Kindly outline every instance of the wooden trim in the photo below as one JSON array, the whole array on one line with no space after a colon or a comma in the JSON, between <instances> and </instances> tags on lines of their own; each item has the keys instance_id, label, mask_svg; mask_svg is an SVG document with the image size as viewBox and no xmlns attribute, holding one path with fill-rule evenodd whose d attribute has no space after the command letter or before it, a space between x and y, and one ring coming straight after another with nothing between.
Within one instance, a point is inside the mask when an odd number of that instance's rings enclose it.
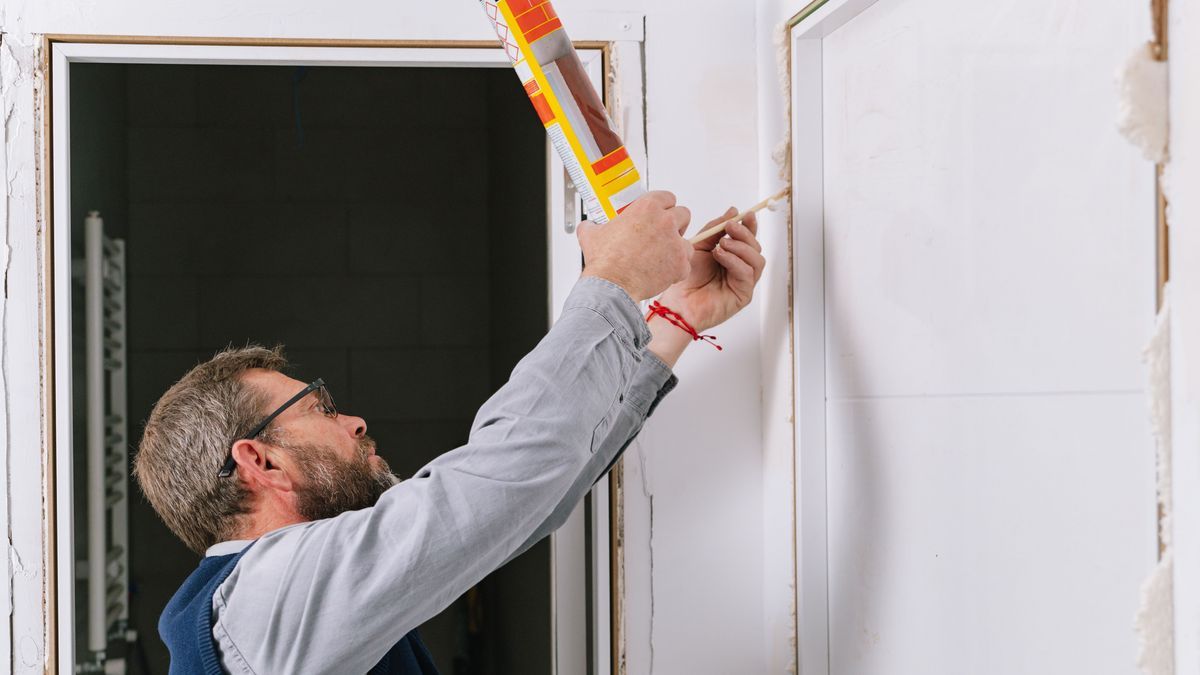
<instances>
[{"instance_id":1,"label":"wooden trim","mask_svg":"<svg viewBox=\"0 0 1200 675\"><path fill-rule=\"evenodd\" d=\"M624 549L623 504L624 470L623 459L616 463L610 473L609 486L609 508L610 512L609 527L610 616L610 675L625 675L624 650Z\"/></svg>"},{"instance_id":2,"label":"wooden trim","mask_svg":"<svg viewBox=\"0 0 1200 675\"><path fill-rule=\"evenodd\" d=\"M1169 279L1169 244L1167 210L1167 199L1163 187L1164 163L1158 163L1155 168L1156 218L1156 308L1161 309L1164 298L1164 288ZM1168 42L1168 0L1151 0L1151 9L1154 38L1153 46L1155 58L1160 61L1166 61L1169 55ZM1160 554L1165 548L1160 536Z\"/></svg>"},{"instance_id":3,"label":"wooden trim","mask_svg":"<svg viewBox=\"0 0 1200 675\"><path fill-rule=\"evenodd\" d=\"M1152 25L1154 38L1155 59L1162 61L1168 60L1168 27L1169 23L1168 0L1151 0Z\"/></svg>"},{"instance_id":4,"label":"wooden trim","mask_svg":"<svg viewBox=\"0 0 1200 675\"><path fill-rule=\"evenodd\" d=\"M790 38L790 30L814 13L828 2L828 0L813 0L790 18L789 18L784 27L789 31L789 40ZM788 52L790 57L790 46ZM790 63L789 65L789 74L790 72Z\"/></svg>"},{"instance_id":5,"label":"wooden trim","mask_svg":"<svg viewBox=\"0 0 1200 675\"><path fill-rule=\"evenodd\" d=\"M1163 186L1163 177L1165 165L1161 163L1155 166L1156 216L1156 308L1161 309L1164 298L1165 287L1170 277L1169 233L1168 212L1168 201Z\"/></svg>"},{"instance_id":6,"label":"wooden trim","mask_svg":"<svg viewBox=\"0 0 1200 675\"><path fill-rule=\"evenodd\" d=\"M39 231L42 261L38 284L42 308L40 337L43 379L42 395L44 444L45 450L42 481L45 487L45 521L43 525L43 550L46 562L43 573L46 656L44 666L48 675L59 673L58 591L57 462L56 427L56 352L54 340L54 290L53 123L52 40L43 35L37 63L43 81L42 92L40 138L36 144L40 157L34 172L40 175L41 188L38 192L35 221Z\"/></svg>"},{"instance_id":7,"label":"wooden trim","mask_svg":"<svg viewBox=\"0 0 1200 675\"><path fill-rule=\"evenodd\" d=\"M46 44L61 43L127 44L136 45L205 46L322 47L361 48L447 48L470 49L500 49L500 45L494 40L394 40L370 39L302 38L232 37L112 35L95 34L45 34ZM602 41L573 41L574 46L578 49L599 49L606 50L611 43Z\"/></svg>"},{"instance_id":8,"label":"wooden trim","mask_svg":"<svg viewBox=\"0 0 1200 675\"><path fill-rule=\"evenodd\" d=\"M793 93L793 49L795 41L791 29L810 14L803 10L784 26L786 47L787 99L787 147L784 159L789 189L788 206L786 213L787 279L786 291L788 345L789 413L791 417L791 474L792 478L791 511L792 534L791 553L793 591L791 614L792 625L795 632L792 639L794 666L798 672L801 664L800 643L800 561L797 554L800 510L798 501L799 484L796 480L799 450L795 428L797 421L797 393L795 310L794 214L795 182L793 157L795 138L795 119ZM823 4L826 0L816 0Z\"/></svg>"},{"instance_id":9,"label":"wooden trim","mask_svg":"<svg viewBox=\"0 0 1200 675\"><path fill-rule=\"evenodd\" d=\"M1155 167L1156 250L1156 280L1155 284L1156 310L1161 310L1165 297L1165 288L1170 276L1169 235L1167 213L1168 202L1163 185L1164 163L1160 162ZM1159 61L1167 61L1169 53L1168 44L1168 0L1151 0L1151 10L1154 39L1152 46L1155 59ZM1163 537L1163 529L1165 514L1162 502L1156 499L1158 559L1166 553L1166 543Z\"/></svg>"}]
</instances>

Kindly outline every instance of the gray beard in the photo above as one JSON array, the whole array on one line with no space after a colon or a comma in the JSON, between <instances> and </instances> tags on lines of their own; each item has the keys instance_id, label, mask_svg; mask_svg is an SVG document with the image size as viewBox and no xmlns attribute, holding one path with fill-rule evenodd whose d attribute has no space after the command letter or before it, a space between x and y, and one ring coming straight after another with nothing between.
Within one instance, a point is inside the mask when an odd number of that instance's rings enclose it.
<instances>
[{"instance_id":1,"label":"gray beard","mask_svg":"<svg viewBox=\"0 0 1200 675\"><path fill-rule=\"evenodd\" d=\"M373 506L385 491L400 481L381 458L375 466L369 458L375 443L369 436L360 440L356 456L350 460L341 459L331 448L313 444L285 445L293 454L306 481L296 492L298 512L308 521L332 518L343 513Z\"/></svg>"}]
</instances>

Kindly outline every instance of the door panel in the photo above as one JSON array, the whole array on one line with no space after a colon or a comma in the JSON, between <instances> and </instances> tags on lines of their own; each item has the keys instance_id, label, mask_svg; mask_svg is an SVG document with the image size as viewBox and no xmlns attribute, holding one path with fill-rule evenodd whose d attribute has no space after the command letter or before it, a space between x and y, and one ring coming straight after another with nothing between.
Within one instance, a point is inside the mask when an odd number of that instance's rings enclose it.
<instances>
[{"instance_id":1,"label":"door panel","mask_svg":"<svg viewBox=\"0 0 1200 675\"><path fill-rule=\"evenodd\" d=\"M1113 70L1145 35L1145 8L1114 1L964 3L953 0L832 0L793 30L794 213L796 294L799 599L808 634L809 603L827 604L828 660L801 659L805 670L841 675L1062 673L1133 673L1136 644L1131 628L1140 584L1156 561L1153 444L1148 430L1140 353L1155 313L1154 172L1115 132ZM806 563L824 545L828 569Z\"/></svg>"}]
</instances>

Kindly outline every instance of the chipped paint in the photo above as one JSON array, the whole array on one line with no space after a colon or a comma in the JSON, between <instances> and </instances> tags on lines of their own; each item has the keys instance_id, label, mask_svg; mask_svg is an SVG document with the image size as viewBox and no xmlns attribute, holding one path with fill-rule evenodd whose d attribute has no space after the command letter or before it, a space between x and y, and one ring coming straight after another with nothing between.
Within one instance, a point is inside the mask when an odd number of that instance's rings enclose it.
<instances>
[{"instance_id":1,"label":"chipped paint","mask_svg":"<svg viewBox=\"0 0 1200 675\"><path fill-rule=\"evenodd\" d=\"M3 304L0 308L0 386L5 400L1 420L5 445L4 464L8 479L4 487L3 514L8 530L4 600L8 607L10 641L4 641L2 658L17 673L40 672L50 664L45 663L49 632L45 622L44 530L46 495L42 478L47 444L44 432L46 411L38 393L44 390L42 337L42 236L43 137L45 76L40 38L25 29L24 15L11 7L0 16L3 35L0 44L0 107L3 111L4 150L2 164L6 195L0 207L0 224L2 228Z\"/></svg>"}]
</instances>

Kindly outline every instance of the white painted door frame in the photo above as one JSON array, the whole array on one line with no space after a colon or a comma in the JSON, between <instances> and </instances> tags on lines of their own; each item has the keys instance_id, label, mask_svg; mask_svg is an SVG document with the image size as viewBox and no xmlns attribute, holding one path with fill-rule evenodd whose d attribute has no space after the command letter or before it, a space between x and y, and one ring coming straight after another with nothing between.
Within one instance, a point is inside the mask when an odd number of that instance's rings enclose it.
<instances>
[{"instance_id":1,"label":"white painted door frame","mask_svg":"<svg viewBox=\"0 0 1200 675\"><path fill-rule=\"evenodd\" d=\"M511 67L501 48L423 46L419 47L293 46L234 44L142 44L98 42L53 43L51 56L53 235L53 316L55 447L59 459L70 456L72 446L71 383L70 173L69 66L74 63L356 66L391 67ZM565 675L587 672L588 613L584 508L578 508L564 527L551 536L553 672ZM74 655L74 558L71 461L56 461L55 484L57 523L47 523L56 551L57 607L47 607L50 630L57 633L57 657L59 673L73 673ZM578 218L577 200L565 182L562 164L547 143L548 183L549 318L555 319L580 270L581 257L574 237L563 231ZM593 489L592 560L594 575L592 611L593 673L607 673L611 667L610 644L609 486L607 476ZM607 43L608 52L628 54L623 67L613 69L614 79L628 95L629 109L622 109L621 126L640 132L627 144L636 160L645 165L641 96L640 41ZM597 89L605 92L605 48L581 48L580 55Z\"/></svg>"},{"instance_id":2,"label":"white painted door frame","mask_svg":"<svg viewBox=\"0 0 1200 675\"><path fill-rule=\"evenodd\" d=\"M803 675L829 675L829 627L826 454L825 312L824 308L823 99L822 39L872 5L876 0L818 0L804 7L788 24L791 112L789 123L792 145L790 169L792 192L792 268L793 310L792 314L793 422L787 431L793 434L795 507L794 555L796 580L795 617L797 672Z\"/></svg>"}]
</instances>

